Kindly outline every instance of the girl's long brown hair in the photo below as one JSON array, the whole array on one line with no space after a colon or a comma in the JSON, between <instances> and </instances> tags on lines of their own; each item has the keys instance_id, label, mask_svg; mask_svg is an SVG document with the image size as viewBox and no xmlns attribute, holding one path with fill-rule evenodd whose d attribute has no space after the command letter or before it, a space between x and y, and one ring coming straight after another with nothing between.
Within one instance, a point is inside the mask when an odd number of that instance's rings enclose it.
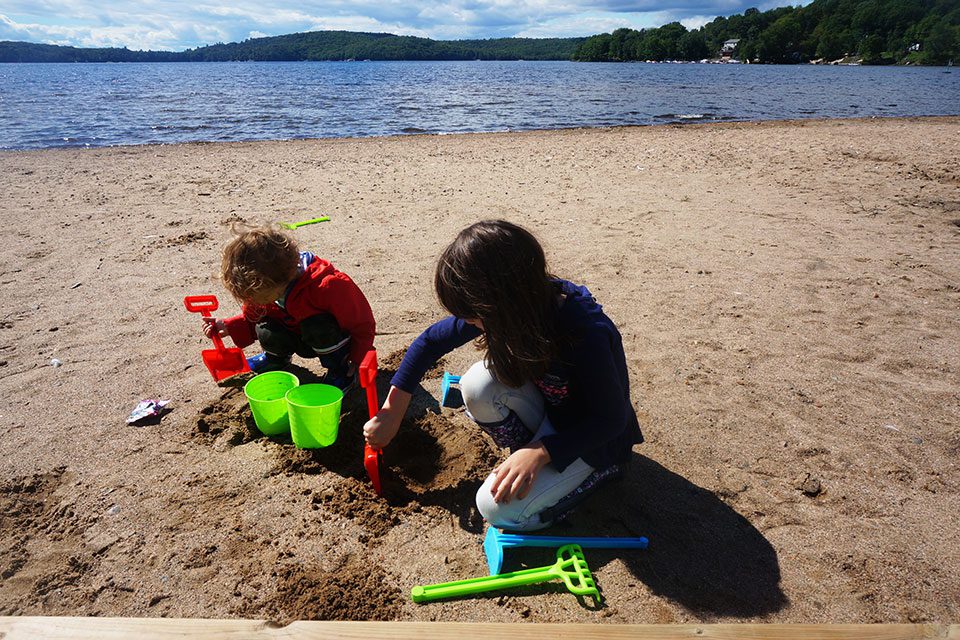
<instances>
[{"instance_id":1,"label":"girl's long brown hair","mask_svg":"<svg viewBox=\"0 0 960 640\"><path fill-rule=\"evenodd\" d=\"M435 274L435 288L440 302L452 315L465 319L478 319L482 321L485 333L478 341L479 346L486 349L485 363L500 381L514 387L542 377L558 352L556 318L558 288L552 281L553 277L547 270L544 252L536 238L524 228L503 220L489 220L476 223L461 231L440 257Z\"/></svg>"}]
</instances>

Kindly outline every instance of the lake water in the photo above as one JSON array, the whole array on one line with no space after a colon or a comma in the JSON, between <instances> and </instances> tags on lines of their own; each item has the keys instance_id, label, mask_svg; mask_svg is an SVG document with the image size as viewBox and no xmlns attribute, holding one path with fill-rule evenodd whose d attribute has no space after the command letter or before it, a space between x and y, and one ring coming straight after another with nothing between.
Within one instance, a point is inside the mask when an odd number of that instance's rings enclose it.
<instances>
[{"instance_id":1,"label":"lake water","mask_svg":"<svg viewBox=\"0 0 960 640\"><path fill-rule=\"evenodd\" d=\"M33 149L54 147L388 135L392 134L474 132L710 121L877 116L960 115L960 68L573 63L569 62L305 62L90 64L0 64L0 149Z\"/></svg>"}]
</instances>

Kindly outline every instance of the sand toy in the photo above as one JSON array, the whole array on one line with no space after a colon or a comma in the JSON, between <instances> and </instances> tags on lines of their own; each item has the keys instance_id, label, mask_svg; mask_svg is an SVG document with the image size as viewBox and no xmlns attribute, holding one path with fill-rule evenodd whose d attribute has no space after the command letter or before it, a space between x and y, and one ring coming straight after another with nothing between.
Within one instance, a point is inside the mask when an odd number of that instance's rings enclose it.
<instances>
[{"instance_id":1,"label":"sand toy","mask_svg":"<svg viewBox=\"0 0 960 640\"><path fill-rule=\"evenodd\" d=\"M413 601L419 603L440 599L457 597L507 588L552 581L558 579L562 580L570 592L582 596L592 596L599 604L600 595L579 545L572 544L563 546L557 550L557 560L553 565L508 573L439 584L413 587L411 594Z\"/></svg>"},{"instance_id":2,"label":"sand toy","mask_svg":"<svg viewBox=\"0 0 960 640\"><path fill-rule=\"evenodd\" d=\"M338 435L343 392L336 386L321 384L306 384L290 388L285 395L287 405L291 438L296 446L303 449L324 448L334 443Z\"/></svg>"},{"instance_id":3,"label":"sand toy","mask_svg":"<svg viewBox=\"0 0 960 640\"><path fill-rule=\"evenodd\" d=\"M366 392L369 416L371 420L377 413L379 408L376 385L376 380L378 369L376 350L369 350L365 356L359 368L359 375L360 383ZM379 472L382 450L373 447L365 443L364 456L364 465L377 495L382 497L382 491Z\"/></svg>"},{"instance_id":4,"label":"sand toy","mask_svg":"<svg viewBox=\"0 0 960 640\"><path fill-rule=\"evenodd\" d=\"M245 385L243 390L250 406L254 421L258 429L266 436L284 434L289 432L289 425L288 404L285 397L287 391L299 385L299 379L291 373L284 371L273 371L257 375L249 380Z\"/></svg>"},{"instance_id":5,"label":"sand toy","mask_svg":"<svg viewBox=\"0 0 960 640\"><path fill-rule=\"evenodd\" d=\"M203 350L201 354L203 361L213 377L217 381L242 373L251 371L241 348L226 348L217 331L213 331L212 338L215 348L211 350ZM184 297L184 305L189 312L198 312L204 317L211 317L211 313L218 309L218 299L213 295L202 295Z\"/></svg>"},{"instance_id":6,"label":"sand toy","mask_svg":"<svg viewBox=\"0 0 960 640\"><path fill-rule=\"evenodd\" d=\"M461 376L453 375L445 371L442 378L441 385L441 397L440 406L446 406L447 400L451 385L459 385Z\"/></svg>"},{"instance_id":7,"label":"sand toy","mask_svg":"<svg viewBox=\"0 0 960 640\"><path fill-rule=\"evenodd\" d=\"M330 220L329 216L324 215L320 217L304 221L292 223L288 223L284 222L278 223L284 228L290 230L294 230L300 227L309 225L321 222L325 222Z\"/></svg>"},{"instance_id":8,"label":"sand toy","mask_svg":"<svg viewBox=\"0 0 960 640\"><path fill-rule=\"evenodd\" d=\"M647 549L649 540L645 537L566 537L507 534L502 533L494 527L488 527L483 544L489 570L491 575L499 575L503 562L503 549L509 547L552 547L575 544L582 548Z\"/></svg>"}]
</instances>

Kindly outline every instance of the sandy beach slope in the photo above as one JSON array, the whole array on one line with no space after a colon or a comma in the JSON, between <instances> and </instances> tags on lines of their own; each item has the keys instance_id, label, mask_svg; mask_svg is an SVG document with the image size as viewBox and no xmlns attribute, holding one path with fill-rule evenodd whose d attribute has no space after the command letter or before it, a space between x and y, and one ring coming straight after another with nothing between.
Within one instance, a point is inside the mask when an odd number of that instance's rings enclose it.
<instances>
[{"instance_id":1,"label":"sandy beach slope","mask_svg":"<svg viewBox=\"0 0 960 640\"><path fill-rule=\"evenodd\" d=\"M689 621L846 622L957 621L960 608L960 117L726 124L373 139L161 146L0 153L0 461L0 614L207 617L667 623ZM434 259L459 228L481 217L503 217L526 225L542 238L557 274L588 285L623 332L635 404L649 442L637 447L626 477L551 534L647 535L649 551L591 551L586 555L606 601L598 611L553 584L442 604L414 605L408 597L411 586L485 574L481 524L471 507L476 486L501 455L459 410L437 407L441 370L460 371L478 356L469 346L451 355L429 376L396 443L386 452L386 501L373 496L361 465L362 397L347 401L337 445L317 452L297 451L288 440L258 437L236 385L217 387L199 359L208 344L181 303L184 294L215 293L230 312L237 308L213 277L230 221L294 221L324 213L333 221L296 230L297 239L353 276L370 299L378 318L381 398L409 340L441 314L430 287ZM157 425L127 426L125 417L144 398L169 398L171 410ZM549 564L550 550L509 551L507 569ZM298 361L304 381L321 371L316 363Z\"/></svg>"}]
</instances>

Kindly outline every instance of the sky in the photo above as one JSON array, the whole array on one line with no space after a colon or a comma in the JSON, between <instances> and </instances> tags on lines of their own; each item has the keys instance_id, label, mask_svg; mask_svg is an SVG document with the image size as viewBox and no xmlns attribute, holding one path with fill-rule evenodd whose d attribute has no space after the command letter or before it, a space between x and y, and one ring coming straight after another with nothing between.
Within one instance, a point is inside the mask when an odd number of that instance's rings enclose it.
<instances>
[{"instance_id":1,"label":"sky","mask_svg":"<svg viewBox=\"0 0 960 640\"><path fill-rule=\"evenodd\" d=\"M762 10L801 2L786 0L539 0L455 0L437 3L424 0L242 0L226 3L221 0L197 0L190 2L175 0L0 0L0 39L82 47L127 47L131 49L179 51L220 42L236 42L252 38L320 30L340 30L389 33L445 40L508 37L573 37L609 32L620 27L643 29L678 21L692 30L720 15L728 16L754 6Z\"/></svg>"}]
</instances>

